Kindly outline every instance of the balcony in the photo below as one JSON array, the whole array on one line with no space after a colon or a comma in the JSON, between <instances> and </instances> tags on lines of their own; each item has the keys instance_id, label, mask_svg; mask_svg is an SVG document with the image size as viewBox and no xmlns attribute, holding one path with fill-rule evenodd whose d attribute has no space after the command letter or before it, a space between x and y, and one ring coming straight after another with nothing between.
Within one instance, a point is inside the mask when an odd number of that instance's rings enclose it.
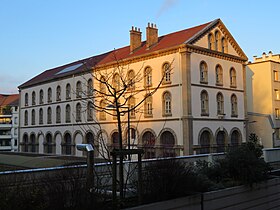
<instances>
[{"instance_id":1,"label":"balcony","mask_svg":"<svg viewBox=\"0 0 280 210\"><path fill-rule=\"evenodd\" d=\"M0 140L3 139L11 139L12 137L12 135L10 134L0 134ZM1 145L1 144L0 143L0 145Z\"/></svg>"},{"instance_id":2,"label":"balcony","mask_svg":"<svg viewBox=\"0 0 280 210\"><path fill-rule=\"evenodd\" d=\"M0 151L11 151L12 147L10 146L1 146L0 144Z\"/></svg>"}]
</instances>

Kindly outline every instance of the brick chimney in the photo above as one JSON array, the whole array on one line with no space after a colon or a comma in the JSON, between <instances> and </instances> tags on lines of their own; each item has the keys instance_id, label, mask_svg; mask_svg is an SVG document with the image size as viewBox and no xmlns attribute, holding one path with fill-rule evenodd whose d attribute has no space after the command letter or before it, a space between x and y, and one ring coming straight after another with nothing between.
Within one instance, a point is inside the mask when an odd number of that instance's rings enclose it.
<instances>
[{"instance_id":1,"label":"brick chimney","mask_svg":"<svg viewBox=\"0 0 280 210\"><path fill-rule=\"evenodd\" d=\"M133 51L134 51L140 47L141 47L141 36L142 32L140 32L140 28L135 27L135 29L132 25L132 29L130 31L130 52L133 53Z\"/></svg>"},{"instance_id":2,"label":"brick chimney","mask_svg":"<svg viewBox=\"0 0 280 210\"><path fill-rule=\"evenodd\" d=\"M146 45L147 49L151 49L149 48L151 47L157 43L158 43L158 29L156 28L156 24L150 23L152 24L148 23L148 26L146 28L146 39L147 37Z\"/></svg>"}]
</instances>

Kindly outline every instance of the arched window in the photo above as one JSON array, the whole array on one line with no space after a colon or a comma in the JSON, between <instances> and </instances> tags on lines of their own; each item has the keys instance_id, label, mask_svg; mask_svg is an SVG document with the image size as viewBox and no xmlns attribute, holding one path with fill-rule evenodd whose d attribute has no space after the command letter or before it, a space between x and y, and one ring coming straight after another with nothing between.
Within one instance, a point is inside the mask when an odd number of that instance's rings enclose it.
<instances>
[{"instance_id":1,"label":"arched window","mask_svg":"<svg viewBox=\"0 0 280 210\"><path fill-rule=\"evenodd\" d=\"M52 89L50 88L48 88L48 103L52 102Z\"/></svg>"},{"instance_id":2,"label":"arched window","mask_svg":"<svg viewBox=\"0 0 280 210\"><path fill-rule=\"evenodd\" d=\"M175 139L173 135L170 131L165 131L161 134L160 139L161 145L163 150L162 152L162 156L165 157L172 157L176 156L175 153L174 147L175 145Z\"/></svg>"},{"instance_id":3,"label":"arched window","mask_svg":"<svg viewBox=\"0 0 280 210\"><path fill-rule=\"evenodd\" d=\"M130 70L128 73L128 89L133 90L135 89L135 74L134 70Z\"/></svg>"},{"instance_id":4,"label":"arched window","mask_svg":"<svg viewBox=\"0 0 280 210\"><path fill-rule=\"evenodd\" d=\"M59 86L57 86L56 91L56 101L60 101L61 99L61 87Z\"/></svg>"},{"instance_id":5,"label":"arched window","mask_svg":"<svg viewBox=\"0 0 280 210\"><path fill-rule=\"evenodd\" d=\"M57 106L56 109L56 123L61 123L61 110L60 106Z\"/></svg>"},{"instance_id":6,"label":"arched window","mask_svg":"<svg viewBox=\"0 0 280 210\"><path fill-rule=\"evenodd\" d=\"M68 83L66 86L66 100L71 99L71 85Z\"/></svg>"},{"instance_id":7,"label":"arched window","mask_svg":"<svg viewBox=\"0 0 280 210\"><path fill-rule=\"evenodd\" d=\"M212 33L211 32L208 36L208 47L210 50L214 50L214 38Z\"/></svg>"},{"instance_id":8,"label":"arched window","mask_svg":"<svg viewBox=\"0 0 280 210\"><path fill-rule=\"evenodd\" d=\"M231 113L232 117L237 117L238 115L238 103L237 98L235 94L234 93L231 97Z\"/></svg>"},{"instance_id":9,"label":"arched window","mask_svg":"<svg viewBox=\"0 0 280 210\"><path fill-rule=\"evenodd\" d=\"M151 95L148 96L147 95L144 103L144 117L152 117L153 115L153 107L152 109L153 105L153 99Z\"/></svg>"},{"instance_id":10,"label":"arched window","mask_svg":"<svg viewBox=\"0 0 280 210\"><path fill-rule=\"evenodd\" d=\"M170 84L171 82L171 65L168 63L164 63L162 68L163 76L163 84Z\"/></svg>"},{"instance_id":11,"label":"arched window","mask_svg":"<svg viewBox=\"0 0 280 210\"><path fill-rule=\"evenodd\" d=\"M230 71L230 86L232 87L236 87L236 70L233 68L231 68Z\"/></svg>"},{"instance_id":12,"label":"arched window","mask_svg":"<svg viewBox=\"0 0 280 210\"><path fill-rule=\"evenodd\" d=\"M144 71L144 86L147 87L151 87L152 85L152 69L150 67L146 67Z\"/></svg>"},{"instance_id":13,"label":"arched window","mask_svg":"<svg viewBox=\"0 0 280 210\"><path fill-rule=\"evenodd\" d=\"M216 65L216 85L223 85L223 70L221 66L220 65Z\"/></svg>"},{"instance_id":14,"label":"arched window","mask_svg":"<svg viewBox=\"0 0 280 210\"><path fill-rule=\"evenodd\" d=\"M52 123L52 111L51 107L48 107L47 112L47 123L50 124Z\"/></svg>"},{"instance_id":15,"label":"arched window","mask_svg":"<svg viewBox=\"0 0 280 210\"><path fill-rule=\"evenodd\" d=\"M82 84L79 80L76 84L76 98L81 98L82 96Z\"/></svg>"},{"instance_id":16,"label":"arched window","mask_svg":"<svg viewBox=\"0 0 280 210\"><path fill-rule=\"evenodd\" d=\"M216 140L217 146L217 152L224 152L225 150L225 132L223 131L219 131L217 134Z\"/></svg>"},{"instance_id":17,"label":"arched window","mask_svg":"<svg viewBox=\"0 0 280 210\"><path fill-rule=\"evenodd\" d=\"M92 79L89 79L87 83L87 92L88 96L93 96L93 84Z\"/></svg>"},{"instance_id":18,"label":"arched window","mask_svg":"<svg viewBox=\"0 0 280 210\"><path fill-rule=\"evenodd\" d=\"M34 125L35 125L35 118L36 120L35 115L35 111L36 110L32 109L31 116L31 124Z\"/></svg>"},{"instance_id":19,"label":"arched window","mask_svg":"<svg viewBox=\"0 0 280 210\"><path fill-rule=\"evenodd\" d=\"M220 51L221 51L221 42L220 44L221 40L221 37L219 36L221 36L219 31L216 31L215 34L215 50Z\"/></svg>"},{"instance_id":20,"label":"arched window","mask_svg":"<svg viewBox=\"0 0 280 210\"><path fill-rule=\"evenodd\" d=\"M147 131L143 134L142 138L142 142L144 149L144 158L149 159L147 158L152 158L156 157L155 144L155 137L151 131Z\"/></svg>"},{"instance_id":21,"label":"arched window","mask_svg":"<svg viewBox=\"0 0 280 210\"><path fill-rule=\"evenodd\" d=\"M118 132L114 132L111 137L112 139L112 145L114 148L118 148L119 146L119 137Z\"/></svg>"},{"instance_id":22,"label":"arched window","mask_svg":"<svg viewBox=\"0 0 280 210\"><path fill-rule=\"evenodd\" d=\"M135 108L134 110L135 104L135 99L132 95L128 100L128 105L130 112L131 113L129 113L131 118L135 118L136 117L135 112Z\"/></svg>"},{"instance_id":23,"label":"arched window","mask_svg":"<svg viewBox=\"0 0 280 210\"><path fill-rule=\"evenodd\" d=\"M40 96L39 95L40 99L39 97L39 103L42 104L44 103L44 93L42 89L41 89L39 94Z\"/></svg>"},{"instance_id":24,"label":"arched window","mask_svg":"<svg viewBox=\"0 0 280 210\"><path fill-rule=\"evenodd\" d=\"M23 152L28 152L28 136L29 135L25 134L23 136L23 143L22 147L24 148L22 148Z\"/></svg>"},{"instance_id":25,"label":"arched window","mask_svg":"<svg viewBox=\"0 0 280 210\"><path fill-rule=\"evenodd\" d=\"M37 147L36 143L36 139L35 134L31 134L30 138L31 148L31 152L35 153L36 151L36 145Z\"/></svg>"},{"instance_id":26,"label":"arched window","mask_svg":"<svg viewBox=\"0 0 280 210\"><path fill-rule=\"evenodd\" d=\"M165 92L163 95L163 116L170 116L172 115L171 104L172 106L171 101L171 96L170 92Z\"/></svg>"},{"instance_id":27,"label":"arched window","mask_svg":"<svg viewBox=\"0 0 280 210\"><path fill-rule=\"evenodd\" d=\"M106 106L106 104L105 100L101 100L100 103L101 111L100 109L99 116L99 120L106 120L106 112L104 111Z\"/></svg>"},{"instance_id":28,"label":"arched window","mask_svg":"<svg viewBox=\"0 0 280 210\"><path fill-rule=\"evenodd\" d=\"M65 111L66 109L66 118L65 116L66 123L70 123L71 121L71 108L69 104L67 104L66 107Z\"/></svg>"},{"instance_id":29,"label":"arched window","mask_svg":"<svg viewBox=\"0 0 280 210\"><path fill-rule=\"evenodd\" d=\"M104 76L103 75L100 79L100 85L99 83L100 87L99 87L101 95L104 94L106 94L106 80Z\"/></svg>"},{"instance_id":30,"label":"arched window","mask_svg":"<svg viewBox=\"0 0 280 210\"><path fill-rule=\"evenodd\" d=\"M64 146L63 144L64 148L64 154L68 155L72 155L73 154L73 150L72 147L73 147L71 135L68 133L66 133L64 137Z\"/></svg>"},{"instance_id":31,"label":"arched window","mask_svg":"<svg viewBox=\"0 0 280 210\"><path fill-rule=\"evenodd\" d=\"M32 105L36 105L36 94L34 90L32 93Z\"/></svg>"},{"instance_id":32,"label":"arched window","mask_svg":"<svg viewBox=\"0 0 280 210\"><path fill-rule=\"evenodd\" d=\"M221 39L222 51L223 53L227 53L228 51L228 45L226 39L224 37Z\"/></svg>"},{"instance_id":33,"label":"arched window","mask_svg":"<svg viewBox=\"0 0 280 210\"><path fill-rule=\"evenodd\" d=\"M81 105L79 102L76 106L76 122L81 122Z\"/></svg>"},{"instance_id":34,"label":"arched window","mask_svg":"<svg viewBox=\"0 0 280 210\"><path fill-rule=\"evenodd\" d=\"M25 96L25 106L28 106L28 93L26 93Z\"/></svg>"},{"instance_id":35,"label":"arched window","mask_svg":"<svg viewBox=\"0 0 280 210\"><path fill-rule=\"evenodd\" d=\"M114 74L112 84L113 82L113 88L116 90L114 91L119 91L120 89L120 78L119 74L115 73L117 74Z\"/></svg>"},{"instance_id":36,"label":"arched window","mask_svg":"<svg viewBox=\"0 0 280 210\"><path fill-rule=\"evenodd\" d=\"M232 147L236 147L240 144L241 140L241 135L238 130L234 130L231 135L231 145Z\"/></svg>"},{"instance_id":37,"label":"arched window","mask_svg":"<svg viewBox=\"0 0 280 210\"><path fill-rule=\"evenodd\" d=\"M208 116L209 114L209 108L208 95L207 91L203 90L201 93L201 115Z\"/></svg>"},{"instance_id":38,"label":"arched window","mask_svg":"<svg viewBox=\"0 0 280 210\"><path fill-rule=\"evenodd\" d=\"M94 110L93 103L92 102L88 102L87 105L87 119L88 121L92 121L93 119L93 114Z\"/></svg>"},{"instance_id":39,"label":"arched window","mask_svg":"<svg viewBox=\"0 0 280 210\"><path fill-rule=\"evenodd\" d=\"M211 133L210 135L209 131L205 130L206 131L203 131L200 137L200 145L201 147L199 153L202 154L206 154L210 153L210 137Z\"/></svg>"},{"instance_id":40,"label":"arched window","mask_svg":"<svg viewBox=\"0 0 280 210\"><path fill-rule=\"evenodd\" d=\"M26 109L24 116L24 125L28 125L28 111Z\"/></svg>"},{"instance_id":41,"label":"arched window","mask_svg":"<svg viewBox=\"0 0 280 210\"><path fill-rule=\"evenodd\" d=\"M203 83L207 83L208 81L208 70L207 65L203 60L200 64L200 82Z\"/></svg>"},{"instance_id":42,"label":"arched window","mask_svg":"<svg viewBox=\"0 0 280 210\"><path fill-rule=\"evenodd\" d=\"M43 110L44 109L40 108L39 113L39 124L43 124Z\"/></svg>"},{"instance_id":43,"label":"arched window","mask_svg":"<svg viewBox=\"0 0 280 210\"><path fill-rule=\"evenodd\" d=\"M54 152L53 149L53 145L52 136L49 132L46 136L46 141L44 147L45 145L45 153L50 154Z\"/></svg>"},{"instance_id":44,"label":"arched window","mask_svg":"<svg viewBox=\"0 0 280 210\"><path fill-rule=\"evenodd\" d=\"M219 115L223 115L224 113L224 99L222 93L218 93L217 96L217 114Z\"/></svg>"}]
</instances>

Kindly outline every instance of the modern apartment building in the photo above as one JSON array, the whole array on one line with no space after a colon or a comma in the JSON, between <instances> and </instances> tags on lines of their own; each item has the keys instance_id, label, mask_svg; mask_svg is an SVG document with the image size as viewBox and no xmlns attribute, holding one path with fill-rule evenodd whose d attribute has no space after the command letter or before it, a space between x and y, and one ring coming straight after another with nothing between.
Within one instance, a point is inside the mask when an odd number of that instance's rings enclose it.
<instances>
[{"instance_id":1,"label":"modern apartment building","mask_svg":"<svg viewBox=\"0 0 280 210\"><path fill-rule=\"evenodd\" d=\"M0 94L0 151L18 151L18 139L19 119L19 94L8 95L4 94Z\"/></svg>"},{"instance_id":2,"label":"modern apartment building","mask_svg":"<svg viewBox=\"0 0 280 210\"><path fill-rule=\"evenodd\" d=\"M248 109L248 133L256 133L260 139L264 147L267 148L280 147L280 54L273 54L270 50L269 54L263 53L261 57L255 56L252 62L249 62L247 66L247 87Z\"/></svg>"},{"instance_id":3,"label":"modern apartment building","mask_svg":"<svg viewBox=\"0 0 280 210\"><path fill-rule=\"evenodd\" d=\"M19 86L21 99L20 113L21 119L20 137L21 151L73 155L80 156L84 154L75 148L76 144L93 140L99 153L114 146L118 139L117 120L105 112L96 112L93 106L105 107L109 105L104 98L98 97L97 93L103 91L103 81L107 81L114 87L121 84L122 77L114 71L121 66L121 70L125 75L142 77L132 91L142 92L142 96L146 95L150 91L157 89L155 93L145 99L139 110L130 112L130 135L127 134L127 125L123 124L124 138L124 148L128 143L128 137L133 148L144 148L146 158L153 157L195 154L214 152L223 152L227 146L236 146L246 139L245 119L246 115L245 107L245 68L247 57L221 20L217 19L213 21L197 26L158 37L158 28L153 24L149 24L146 28L146 40L142 42L142 33L139 28L132 27L130 31L130 45L55 68L47 70ZM139 102L143 97L129 97L127 103L130 107ZM98 73L100 78L92 77L92 73ZM127 116L122 116L122 121L127 122ZM99 139L101 135L104 141L101 146ZM109 77L111 72L115 73Z\"/></svg>"}]
</instances>

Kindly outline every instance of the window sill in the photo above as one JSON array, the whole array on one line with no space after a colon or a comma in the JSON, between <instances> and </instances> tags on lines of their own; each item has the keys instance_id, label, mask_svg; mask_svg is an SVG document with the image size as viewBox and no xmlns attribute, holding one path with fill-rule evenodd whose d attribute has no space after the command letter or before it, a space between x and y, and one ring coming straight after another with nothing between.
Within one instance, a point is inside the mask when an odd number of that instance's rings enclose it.
<instances>
[{"instance_id":1,"label":"window sill","mask_svg":"<svg viewBox=\"0 0 280 210\"><path fill-rule=\"evenodd\" d=\"M236 114L232 114L231 117L233 117L237 118L239 116Z\"/></svg>"},{"instance_id":2,"label":"window sill","mask_svg":"<svg viewBox=\"0 0 280 210\"><path fill-rule=\"evenodd\" d=\"M167 113L169 114L164 114L161 116L166 117L171 117L172 115L172 113Z\"/></svg>"},{"instance_id":3,"label":"window sill","mask_svg":"<svg viewBox=\"0 0 280 210\"><path fill-rule=\"evenodd\" d=\"M153 118L153 115L151 114L148 114L144 115L144 118Z\"/></svg>"},{"instance_id":4,"label":"window sill","mask_svg":"<svg viewBox=\"0 0 280 210\"><path fill-rule=\"evenodd\" d=\"M231 88L237 88L237 86L235 85L230 85Z\"/></svg>"},{"instance_id":5,"label":"window sill","mask_svg":"<svg viewBox=\"0 0 280 210\"><path fill-rule=\"evenodd\" d=\"M201 116L205 116L209 117L209 113L201 113Z\"/></svg>"},{"instance_id":6,"label":"window sill","mask_svg":"<svg viewBox=\"0 0 280 210\"><path fill-rule=\"evenodd\" d=\"M223 86L223 83L216 83L216 86Z\"/></svg>"},{"instance_id":7,"label":"window sill","mask_svg":"<svg viewBox=\"0 0 280 210\"><path fill-rule=\"evenodd\" d=\"M162 81L162 85L170 85L171 83L171 81L167 82L168 81L164 81L163 83Z\"/></svg>"},{"instance_id":8,"label":"window sill","mask_svg":"<svg viewBox=\"0 0 280 210\"><path fill-rule=\"evenodd\" d=\"M208 84L208 81L200 81L201 84Z\"/></svg>"}]
</instances>

